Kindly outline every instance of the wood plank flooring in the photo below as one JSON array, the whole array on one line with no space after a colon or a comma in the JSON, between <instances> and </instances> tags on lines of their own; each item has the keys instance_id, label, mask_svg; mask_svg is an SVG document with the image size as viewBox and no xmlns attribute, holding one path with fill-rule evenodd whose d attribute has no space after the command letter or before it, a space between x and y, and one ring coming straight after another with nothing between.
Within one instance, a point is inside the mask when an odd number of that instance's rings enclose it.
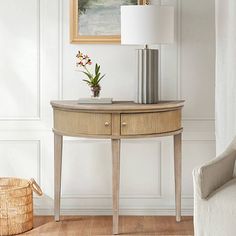
<instances>
[{"instance_id":1,"label":"wood plank flooring","mask_svg":"<svg viewBox=\"0 0 236 236\"><path fill-rule=\"evenodd\" d=\"M61 222L54 222L53 217L51 216L36 216L34 219L34 229L22 235L41 236L108 236L112 236L112 216L85 216L61 217ZM121 216L120 218L119 229L120 235L125 236L154 236L152 235L161 236L193 236L193 221L192 217L184 217L180 223L176 223L175 217L169 216Z\"/></svg>"}]
</instances>

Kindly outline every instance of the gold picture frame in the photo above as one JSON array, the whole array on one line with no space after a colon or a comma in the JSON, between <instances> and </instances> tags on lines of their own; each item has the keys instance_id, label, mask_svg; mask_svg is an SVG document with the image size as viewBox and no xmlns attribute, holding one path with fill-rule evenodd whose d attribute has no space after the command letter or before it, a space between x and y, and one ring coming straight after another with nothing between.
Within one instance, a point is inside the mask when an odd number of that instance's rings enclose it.
<instances>
[{"instance_id":1,"label":"gold picture frame","mask_svg":"<svg viewBox=\"0 0 236 236\"><path fill-rule=\"evenodd\" d=\"M79 1L81 0L70 0L70 41L71 43L90 44L116 44L120 43L120 35L80 35L79 32L79 7ZM144 0L137 0L137 4L141 5L145 4L146 1Z\"/></svg>"}]
</instances>

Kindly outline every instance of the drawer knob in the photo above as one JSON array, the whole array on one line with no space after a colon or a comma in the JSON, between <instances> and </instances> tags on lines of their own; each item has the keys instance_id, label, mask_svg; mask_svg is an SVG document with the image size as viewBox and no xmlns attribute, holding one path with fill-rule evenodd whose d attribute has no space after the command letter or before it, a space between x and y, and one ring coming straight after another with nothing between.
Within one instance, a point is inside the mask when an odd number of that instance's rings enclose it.
<instances>
[{"instance_id":1,"label":"drawer knob","mask_svg":"<svg viewBox=\"0 0 236 236\"><path fill-rule=\"evenodd\" d=\"M122 122L122 126L126 126L128 124L126 122Z\"/></svg>"},{"instance_id":2,"label":"drawer knob","mask_svg":"<svg viewBox=\"0 0 236 236\"><path fill-rule=\"evenodd\" d=\"M109 126L109 122L105 122L105 126Z\"/></svg>"}]
</instances>

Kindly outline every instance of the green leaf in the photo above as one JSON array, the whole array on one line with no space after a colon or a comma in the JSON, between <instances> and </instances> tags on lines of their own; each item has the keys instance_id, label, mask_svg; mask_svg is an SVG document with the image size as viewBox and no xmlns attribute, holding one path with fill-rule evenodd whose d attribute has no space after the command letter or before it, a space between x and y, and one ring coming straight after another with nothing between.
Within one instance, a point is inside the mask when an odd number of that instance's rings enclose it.
<instances>
[{"instance_id":1,"label":"green leaf","mask_svg":"<svg viewBox=\"0 0 236 236\"><path fill-rule=\"evenodd\" d=\"M97 75L99 73L100 67L96 62L95 69L95 75Z\"/></svg>"},{"instance_id":2,"label":"green leaf","mask_svg":"<svg viewBox=\"0 0 236 236\"><path fill-rule=\"evenodd\" d=\"M91 81L84 79L83 80L83 81L89 84L91 84Z\"/></svg>"},{"instance_id":3,"label":"green leaf","mask_svg":"<svg viewBox=\"0 0 236 236\"><path fill-rule=\"evenodd\" d=\"M99 83L100 82L102 78L100 78L97 82L98 85Z\"/></svg>"},{"instance_id":4,"label":"green leaf","mask_svg":"<svg viewBox=\"0 0 236 236\"><path fill-rule=\"evenodd\" d=\"M92 79L94 77L92 75L87 72L83 71L81 72L88 76L89 79Z\"/></svg>"},{"instance_id":5,"label":"green leaf","mask_svg":"<svg viewBox=\"0 0 236 236\"><path fill-rule=\"evenodd\" d=\"M95 74L96 76L97 68L97 64L95 64Z\"/></svg>"},{"instance_id":6,"label":"green leaf","mask_svg":"<svg viewBox=\"0 0 236 236\"><path fill-rule=\"evenodd\" d=\"M106 74L102 75L100 79L102 79L106 76L104 75Z\"/></svg>"},{"instance_id":7,"label":"green leaf","mask_svg":"<svg viewBox=\"0 0 236 236\"><path fill-rule=\"evenodd\" d=\"M94 77L96 78L94 78L96 83L99 83L96 81L98 81L100 77L100 73L99 73Z\"/></svg>"},{"instance_id":8,"label":"green leaf","mask_svg":"<svg viewBox=\"0 0 236 236\"><path fill-rule=\"evenodd\" d=\"M104 78L105 74L103 76L102 75L100 79L98 79L97 83L99 84L100 81Z\"/></svg>"}]
</instances>

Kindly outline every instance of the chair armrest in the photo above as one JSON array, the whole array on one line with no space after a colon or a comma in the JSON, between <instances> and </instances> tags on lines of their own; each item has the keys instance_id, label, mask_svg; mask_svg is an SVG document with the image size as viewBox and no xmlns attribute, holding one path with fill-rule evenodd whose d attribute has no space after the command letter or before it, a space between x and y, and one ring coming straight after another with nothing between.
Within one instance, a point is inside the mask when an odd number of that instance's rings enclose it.
<instances>
[{"instance_id":1,"label":"chair armrest","mask_svg":"<svg viewBox=\"0 0 236 236\"><path fill-rule=\"evenodd\" d=\"M193 171L194 188L195 194L197 194L200 198L205 199L213 192L220 187L233 178L234 169L236 156L235 144L235 140L226 150L226 151L216 158L208 162L199 168L195 168Z\"/></svg>"}]
</instances>

